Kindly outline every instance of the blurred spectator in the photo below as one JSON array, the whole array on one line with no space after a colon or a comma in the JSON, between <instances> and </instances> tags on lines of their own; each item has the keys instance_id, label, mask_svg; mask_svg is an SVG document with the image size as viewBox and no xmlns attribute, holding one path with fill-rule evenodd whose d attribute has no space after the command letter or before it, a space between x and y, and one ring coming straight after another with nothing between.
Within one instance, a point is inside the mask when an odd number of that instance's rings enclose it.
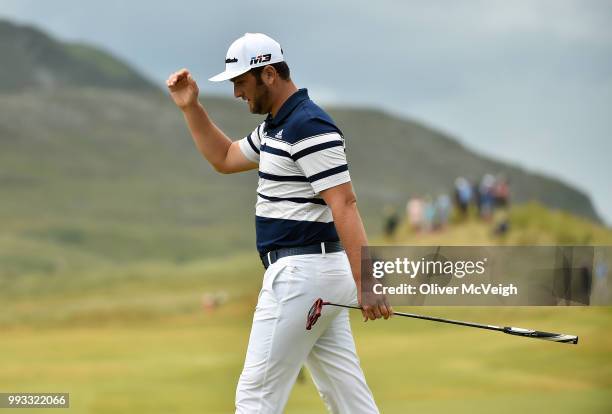
<instances>
[{"instance_id":1,"label":"blurred spectator","mask_svg":"<svg viewBox=\"0 0 612 414\"><path fill-rule=\"evenodd\" d=\"M412 229L417 232L421 231L423 226L424 218L424 203L422 199L417 197L409 199L406 206L406 215L408 218L409 223Z\"/></svg>"},{"instance_id":2,"label":"blurred spectator","mask_svg":"<svg viewBox=\"0 0 612 414\"><path fill-rule=\"evenodd\" d=\"M599 286L598 292L602 295L602 299L606 304L608 301L609 291L607 286L608 276L608 265L603 261L598 261L595 265L595 269L594 274L596 278L596 282Z\"/></svg>"},{"instance_id":3,"label":"blurred spectator","mask_svg":"<svg viewBox=\"0 0 612 414\"><path fill-rule=\"evenodd\" d=\"M503 175L499 175L495 183L493 193L494 197L494 201L495 207L499 207L504 208L509 206L509 185L507 180Z\"/></svg>"},{"instance_id":4,"label":"blurred spectator","mask_svg":"<svg viewBox=\"0 0 612 414\"><path fill-rule=\"evenodd\" d=\"M507 209L500 209L494 213L494 225L493 232L495 236L503 237L508 232L510 228L509 215Z\"/></svg>"},{"instance_id":5,"label":"blurred spectator","mask_svg":"<svg viewBox=\"0 0 612 414\"><path fill-rule=\"evenodd\" d=\"M425 199L423 211L424 220L423 229L428 232L432 231L434 227L434 223L436 212L436 208L434 203L429 195Z\"/></svg>"},{"instance_id":6,"label":"blurred spectator","mask_svg":"<svg viewBox=\"0 0 612 414\"><path fill-rule=\"evenodd\" d=\"M437 228L443 229L447 225L450 214L451 206L451 202L450 197L446 194L439 194L436 200L436 220Z\"/></svg>"},{"instance_id":7,"label":"blurred spectator","mask_svg":"<svg viewBox=\"0 0 612 414\"><path fill-rule=\"evenodd\" d=\"M202 306L205 312L209 313L213 311L220 306L226 303L228 300L229 294L225 291L213 292L215 293L206 292L202 297Z\"/></svg>"},{"instance_id":8,"label":"blurred spectator","mask_svg":"<svg viewBox=\"0 0 612 414\"><path fill-rule=\"evenodd\" d=\"M493 209L494 205L494 189L496 180L493 175L489 174L485 174L482 179L479 187L480 199L480 217L488 220L492 218Z\"/></svg>"},{"instance_id":9,"label":"blurred spectator","mask_svg":"<svg viewBox=\"0 0 612 414\"><path fill-rule=\"evenodd\" d=\"M384 222L383 226L384 228L384 234L388 237L392 237L399 223L399 218L397 213L395 209L389 206L385 207Z\"/></svg>"},{"instance_id":10,"label":"blurred spectator","mask_svg":"<svg viewBox=\"0 0 612 414\"><path fill-rule=\"evenodd\" d=\"M455 200L458 208L462 217L465 218L467 215L469 204L472 198L472 189L468 180L463 177L458 177L455 181Z\"/></svg>"},{"instance_id":11,"label":"blurred spectator","mask_svg":"<svg viewBox=\"0 0 612 414\"><path fill-rule=\"evenodd\" d=\"M481 196L480 192L479 187L480 184L478 180L474 180L472 184L472 188L473 192L472 198L476 207L478 216L479 218L481 215Z\"/></svg>"}]
</instances>

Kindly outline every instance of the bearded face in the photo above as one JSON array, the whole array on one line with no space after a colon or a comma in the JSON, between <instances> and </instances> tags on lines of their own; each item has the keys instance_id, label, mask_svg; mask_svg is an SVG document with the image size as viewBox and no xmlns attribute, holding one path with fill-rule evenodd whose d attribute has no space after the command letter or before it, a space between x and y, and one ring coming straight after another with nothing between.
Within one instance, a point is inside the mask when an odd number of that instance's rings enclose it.
<instances>
[{"instance_id":1,"label":"bearded face","mask_svg":"<svg viewBox=\"0 0 612 414\"><path fill-rule=\"evenodd\" d=\"M261 79L257 79L257 83L255 89L253 97L249 104L249 108L251 113L256 114L261 114L263 115L269 113L271 109L271 103L269 87L262 82L261 83Z\"/></svg>"},{"instance_id":2,"label":"bearded face","mask_svg":"<svg viewBox=\"0 0 612 414\"><path fill-rule=\"evenodd\" d=\"M272 107L270 88L261 80L261 74L254 75L254 74L248 72L233 79L232 80L234 87L234 96L247 101L251 113L264 115L270 112Z\"/></svg>"}]
</instances>

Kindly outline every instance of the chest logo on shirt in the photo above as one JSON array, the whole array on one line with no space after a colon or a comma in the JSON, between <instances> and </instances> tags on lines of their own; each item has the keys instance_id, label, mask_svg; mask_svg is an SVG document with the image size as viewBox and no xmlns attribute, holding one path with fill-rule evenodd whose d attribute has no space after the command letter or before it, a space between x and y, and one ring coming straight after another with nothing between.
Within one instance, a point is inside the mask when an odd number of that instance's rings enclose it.
<instances>
[{"instance_id":1,"label":"chest logo on shirt","mask_svg":"<svg viewBox=\"0 0 612 414\"><path fill-rule=\"evenodd\" d=\"M283 129L282 129L276 133L275 138L282 139Z\"/></svg>"}]
</instances>

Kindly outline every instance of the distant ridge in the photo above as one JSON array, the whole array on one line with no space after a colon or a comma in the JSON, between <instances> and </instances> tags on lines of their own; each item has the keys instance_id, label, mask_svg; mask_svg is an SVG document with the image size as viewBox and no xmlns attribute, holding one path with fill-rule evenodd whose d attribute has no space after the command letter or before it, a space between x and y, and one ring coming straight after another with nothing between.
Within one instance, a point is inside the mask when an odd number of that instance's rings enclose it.
<instances>
[{"instance_id":1,"label":"distant ridge","mask_svg":"<svg viewBox=\"0 0 612 414\"><path fill-rule=\"evenodd\" d=\"M52 89L62 86L82 86L125 89L139 91L157 89L152 83L128 65L104 51L84 44L60 42L32 26L19 25L0 19L0 92L14 92L30 88L35 89Z\"/></svg>"}]
</instances>

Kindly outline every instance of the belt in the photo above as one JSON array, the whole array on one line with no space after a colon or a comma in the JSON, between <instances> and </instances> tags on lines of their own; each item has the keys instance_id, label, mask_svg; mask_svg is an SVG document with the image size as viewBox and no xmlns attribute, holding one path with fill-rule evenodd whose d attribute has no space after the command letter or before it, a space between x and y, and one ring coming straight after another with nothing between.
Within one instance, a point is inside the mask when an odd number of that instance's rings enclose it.
<instances>
[{"instance_id":1,"label":"belt","mask_svg":"<svg viewBox=\"0 0 612 414\"><path fill-rule=\"evenodd\" d=\"M266 269L271 265L281 258L295 255L314 254L333 253L345 250L344 249L340 241L333 242L321 242L321 243L304 246L300 246L277 249L260 255L263 264Z\"/></svg>"}]
</instances>

